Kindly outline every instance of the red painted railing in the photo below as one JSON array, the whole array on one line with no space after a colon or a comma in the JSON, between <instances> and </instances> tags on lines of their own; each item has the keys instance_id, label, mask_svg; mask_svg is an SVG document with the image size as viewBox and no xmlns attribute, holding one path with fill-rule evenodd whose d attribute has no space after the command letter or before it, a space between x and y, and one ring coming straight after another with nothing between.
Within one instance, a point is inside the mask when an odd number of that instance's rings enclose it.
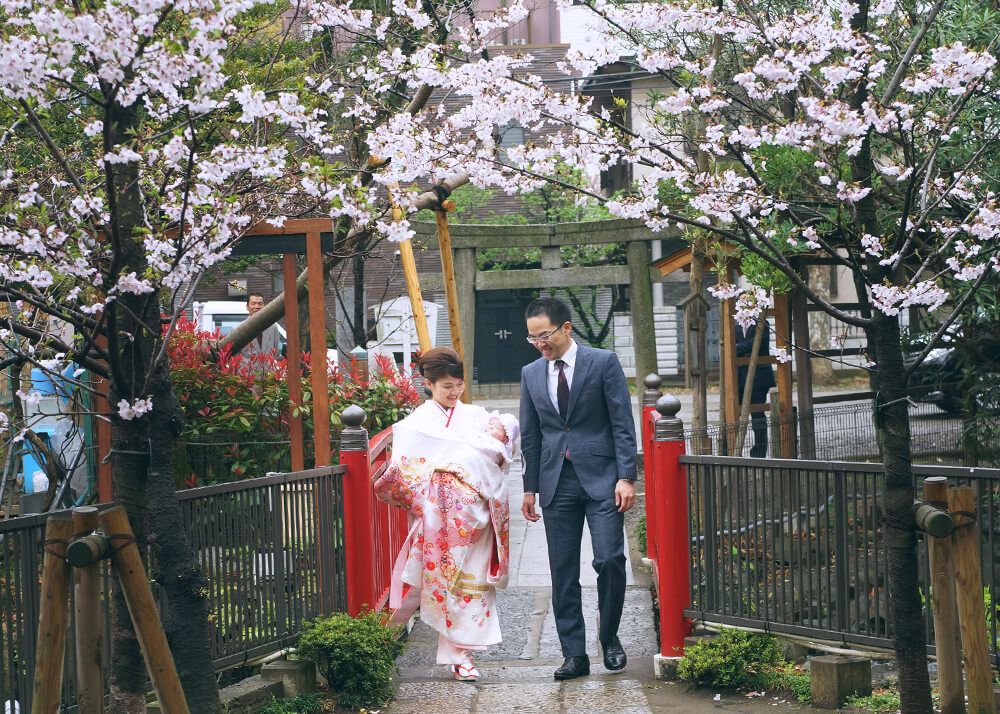
<instances>
[{"instance_id":1,"label":"red painted railing","mask_svg":"<svg viewBox=\"0 0 1000 714\"><path fill-rule=\"evenodd\" d=\"M652 476L653 470L653 439L655 428L655 423L658 416L656 409L656 403L661 395L660 386L662 382L659 376L655 374L650 374L644 380L646 389L643 394L641 420L641 438L643 454L643 474L645 494L646 518L646 555L651 559L655 558L655 549L656 540L653 536L656 532L657 503L656 486L655 480Z\"/></svg>"},{"instance_id":2,"label":"red painted railing","mask_svg":"<svg viewBox=\"0 0 1000 714\"><path fill-rule=\"evenodd\" d=\"M387 468L391 456L392 428L384 430L369 440L363 425L366 415L359 407L350 407L341 415L345 426L341 434L340 463L347 468L344 478L344 523L348 610L351 615L357 615L366 610L381 611L387 604L394 561L406 537L408 524L406 511L381 502L373 496L372 484Z\"/></svg>"},{"instance_id":3,"label":"red painted railing","mask_svg":"<svg viewBox=\"0 0 1000 714\"><path fill-rule=\"evenodd\" d=\"M684 654L684 639L691 633L691 622L683 613L690 604L691 579L688 504L688 494L685 468L679 461L685 450L682 421L676 417L680 407L679 400L670 396L663 396L655 404L656 411L643 421L643 433L650 432L650 450L645 455L647 514L652 513L652 525L647 515L647 536L654 566L660 617L660 654L665 657L678 657Z\"/></svg>"}]
</instances>

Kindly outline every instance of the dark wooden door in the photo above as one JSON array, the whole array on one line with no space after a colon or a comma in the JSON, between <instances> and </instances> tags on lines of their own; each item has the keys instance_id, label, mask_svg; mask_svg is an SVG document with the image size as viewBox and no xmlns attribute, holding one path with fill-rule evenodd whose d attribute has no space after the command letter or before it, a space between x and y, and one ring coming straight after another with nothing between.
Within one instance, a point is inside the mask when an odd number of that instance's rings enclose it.
<instances>
[{"instance_id":1,"label":"dark wooden door","mask_svg":"<svg viewBox=\"0 0 1000 714\"><path fill-rule=\"evenodd\" d=\"M480 384L497 383L516 383L520 381L521 368L539 356L538 351L526 341L527 334L523 312L533 295L510 291L478 291L476 297L475 364L476 378Z\"/></svg>"}]
</instances>

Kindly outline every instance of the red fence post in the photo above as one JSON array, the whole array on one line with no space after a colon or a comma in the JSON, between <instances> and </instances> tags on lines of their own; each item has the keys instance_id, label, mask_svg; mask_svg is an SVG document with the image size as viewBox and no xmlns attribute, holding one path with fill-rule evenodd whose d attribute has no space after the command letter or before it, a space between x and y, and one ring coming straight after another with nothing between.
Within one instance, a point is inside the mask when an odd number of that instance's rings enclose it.
<instances>
[{"instance_id":1,"label":"red fence post","mask_svg":"<svg viewBox=\"0 0 1000 714\"><path fill-rule=\"evenodd\" d=\"M682 420L677 417L680 407L679 399L665 394L655 403L658 414L653 439L653 453L658 511L656 521L656 538L657 590L660 613L660 657L677 658L684 654L684 640L691 632L691 622L683 613L690 604L690 544L686 471L679 459L685 452Z\"/></svg>"},{"instance_id":2,"label":"red fence post","mask_svg":"<svg viewBox=\"0 0 1000 714\"><path fill-rule=\"evenodd\" d=\"M375 607L375 601L373 564L375 560L375 540L372 521L373 495L370 479L370 461L368 435L363 425L366 419L364 410L353 404L345 410L341 416L344 427L341 433L340 464L347 468L343 478L344 508L344 526L348 611L351 616L358 616L366 607Z\"/></svg>"},{"instance_id":3,"label":"red fence post","mask_svg":"<svg viewBox=\"0 0 1000 714\"><path fill-rule=\"evenodd\" d=\"M647 546L646 550L648 558L655 558L656 511L656 484L653 455L653 440L654 424L657 417L656 404L661 395L660 387L662 383L661 379L656 373L652 373L643 378L646 389L643 393L641 419L641 434L643 454L643 471L645 499Z\"/></svg>"}]
</instances>

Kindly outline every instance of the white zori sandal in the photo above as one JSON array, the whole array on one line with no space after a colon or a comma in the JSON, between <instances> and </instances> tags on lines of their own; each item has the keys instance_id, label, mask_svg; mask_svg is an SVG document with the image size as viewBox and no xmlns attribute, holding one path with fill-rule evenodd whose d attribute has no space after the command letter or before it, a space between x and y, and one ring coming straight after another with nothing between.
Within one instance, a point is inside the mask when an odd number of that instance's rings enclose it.
<instances>
[{"instance_id":1,"label":"white zori sandal","mask_svg":"<svg viewBox=\"0 0 1000 714\"><path fill-rule=\"evenodd\" d=\"M454 678L459 681L474 682L478 680L480 676L480 673L473 663L469 662L467 663L451 665Z\"/></svg>"}]
</instances>

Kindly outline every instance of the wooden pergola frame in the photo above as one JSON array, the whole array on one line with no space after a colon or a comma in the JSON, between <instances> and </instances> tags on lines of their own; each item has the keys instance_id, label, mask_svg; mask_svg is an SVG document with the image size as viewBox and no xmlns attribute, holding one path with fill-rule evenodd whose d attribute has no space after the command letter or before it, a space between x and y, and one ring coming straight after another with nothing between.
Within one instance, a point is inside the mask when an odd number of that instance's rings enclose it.
<instances>
[{"instance_id":1,"label":"wooden pergola frame","mask_svg":"<svg viewBox=\"0 0 1000 714\"><path fill-rule=\"evenodd\" d=\"M795 430L782 428L779 452L782 458L800 458L811 459L816 458L815 428L812 410L816 404L851 401L871 398L870 392L814 396L811 361L815 357L841 357L862 354L864 350L859 348L811 349L808 318L810 312L819 311L819 306L809 303L804 291L793 289L789 294L775 296L774 308L764 313L775 320L775 347L789 349L794 359L798 416L798 443L795 438ZM736 386L738 366L749 365L750 357L735 358L734 300L721 300L721 318L723 355L721 368L725 370L725 384ZM758 364L777 364L778 410L782 425L793 423L792 385L792 363L778 363L774 355L758 357ZM690 270L691 248L683 245L653 264L663 277L678 270ZM725 426L735 428L738 423L739 397L735 389L727 389L723 411ZM833 258L809 254L792 257L792 265L803 275L809 266L838 264ZM739 265L734 258L726 264L727 279L734 278ZM862 307L859 303L834 302L833 306L846 310L856 310ZM763 411L769 406L752 407L751 411Z\"/></svg>"},{"instance_id":2,"label":"wooden pergola frame","mask_svg":"<svg viewBox=\"0 0 1000 714\"><path fill-rule=\"evenodd\" d=\"M315 345L322 345L320 360L312 359L310 373L313 397L313 432L315 467L329 466L331 462L330 433L329 377L326 355L326 330L325 285L323 270L323 234L332 237L331 219L289 219L279 228L265 221L258 223L248 230L242 239L236 252L245 255L281 255L285 288L284 315L287 339L286 354L289 397L292 407L288 414L291 449L291 467L294 472L305 469L304 434L302 415L303 397L301 387L301 348L299 337L298 293L295 287L298 276L296 256L304 250L255 250L245 243L246 239L273 237L279 239L279 243L287 243L292 237L303 238L307 264L309 333L315 356Z\"/></svg>"}]
</instances>

